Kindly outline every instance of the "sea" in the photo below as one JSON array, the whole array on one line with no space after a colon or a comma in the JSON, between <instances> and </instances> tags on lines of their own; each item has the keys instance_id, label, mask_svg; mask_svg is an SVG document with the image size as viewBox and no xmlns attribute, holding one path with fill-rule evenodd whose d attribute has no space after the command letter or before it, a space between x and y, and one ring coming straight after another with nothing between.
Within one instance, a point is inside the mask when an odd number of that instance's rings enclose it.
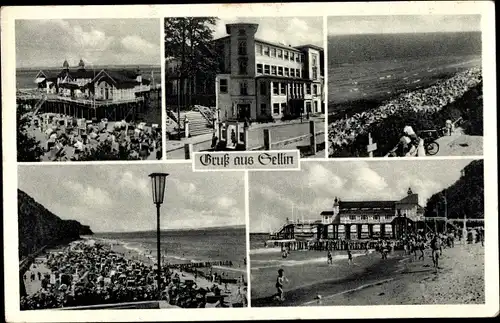
<instances>
[{"instance_id":1,"label":"sea","mask_svg":"<svg viewBox=\"0 0 500 323\"><path fill-rule=\"evenodd\" d=\"M346 106L353 102L367 102L371 101L380 102L393 98L402 92L430 86L440 79L450 76L464 69L481 66L481 32L461 32L457 33L388 34L350 35L337 35L328 37L328 90L329 114L334 114L338 111L344 111Z\"/></svg>"},{"instance_id":2,"label":"sea","mask_svg":"<svg viewBox=\"0 0 500 323\"><path fill-rule=\"evenodd\" d=\"M236 226L232 227L223 227L186 230L170 230L160 231L162 255L166 255L166 260L170 263L181 263L215 261L232 261L234 267L243 267L246 255L246 235L244 226ZM155 256L157 251L156 244L157 240L156 231L143 231L139 232L94 233L93 238L103 238L122 242L126 248L132 250L142 253L150 253Z\"/></svg>"},{"instance_id":3,"label":"sea","mask_svg":"<svg viewBox=\"0 0 500 323\"><path fill-rule=\"evenodd\" d=\"M34 68L20 68L16 69L16 89L25 89L36 88L36 84L34 80L38 72L41 70L47 71L51 73L56 74L60 72L62 68L48 67L38 67ZM121 66L113 65L107 65L105 66L95 66L96 73L102 69L119 70L125 69L130 70L134 70L138 68L141 70L144 79L151 80L151 72L153 72L154 80L155 84L161 84L161 66L155 66L139 65L141 66L133 65L125 65ZM88 70L91 67L87 67Z\"/></svg>"}]
</instances>

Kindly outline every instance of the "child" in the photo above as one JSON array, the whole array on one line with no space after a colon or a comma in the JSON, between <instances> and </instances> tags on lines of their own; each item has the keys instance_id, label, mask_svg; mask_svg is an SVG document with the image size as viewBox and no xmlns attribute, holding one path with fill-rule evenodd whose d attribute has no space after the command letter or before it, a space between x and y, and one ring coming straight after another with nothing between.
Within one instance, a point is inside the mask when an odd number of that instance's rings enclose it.
<instances>
[{"instance_id":1,"label":"child","mask_svg":"<svg viewBox=\"0 0 500 323\"><path fill-rule=\"evenodd\" d=\"M276 282L277 294L276 296L278 300L282 301L284 300L284 296L283 285L285 281L288 282L288 280L284 275L284 271L283 269L279 269L278 272L277 280Z\"/></svg>"},{"instance_id":2,"label":"child","mask_svg":"<svg viewBox=\"0 0 500 323\"><path fill-rule=\"evenodd\" d=\"M349 264L353 264L353 258L352 253L350 249L347 249L348 258Z\"/></svg>"},{"instance_id":3,"label":"child","mask_svg":"<svg viewBox=\"0 0 500 323\"><path fill-rule=\"evenodd\" d=\"M327 256L327 264L333 264L333 259L331 251L329 249Z\"/></svg>"}]
</instances>

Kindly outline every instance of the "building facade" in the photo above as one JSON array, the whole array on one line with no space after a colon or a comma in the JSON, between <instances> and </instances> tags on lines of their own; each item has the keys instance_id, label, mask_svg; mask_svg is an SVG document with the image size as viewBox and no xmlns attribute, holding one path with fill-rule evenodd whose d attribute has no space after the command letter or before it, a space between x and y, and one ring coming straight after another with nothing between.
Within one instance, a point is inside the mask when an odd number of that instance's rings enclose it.
<instances>
[{"instance_id":1,"label":"building facade","mask_svg":"<svg viewBox=\"0 0 500 323\"><path fill-rule=\"evenodd\" d=\"M266 120L286 118L294 118L303 115L318 113L324 113L324 80L322 64L323 54L323 49L317 46L309 45L294 47L269 42L255 38L258 28L257 24L238 23L225 25L228 36L216 40L216 48L221 60L220 69L221 73L216 76L216 100L219 111L220 121L231 120Z\"/></svg>"},{"instance_id":2,"label":"building facade","mask_svg":"<svg viewBox=\"0 0 500 323\"><path fill-rule=\"evenodd\" d=\"M95 70L86 70L83 60L80 60L77 69L70 69L68 62L64 60L63 68L57 75L53 75L48 71L39 71L36 76L35 81L40 89L44 90L48 93L76 99L93 99L101 101L109 101L113 102L132 101L150 91L150 81L143 78L139 70L134 71L126 70L117 70L117 71L105 69Z\"/></svg>"}]
</instances>

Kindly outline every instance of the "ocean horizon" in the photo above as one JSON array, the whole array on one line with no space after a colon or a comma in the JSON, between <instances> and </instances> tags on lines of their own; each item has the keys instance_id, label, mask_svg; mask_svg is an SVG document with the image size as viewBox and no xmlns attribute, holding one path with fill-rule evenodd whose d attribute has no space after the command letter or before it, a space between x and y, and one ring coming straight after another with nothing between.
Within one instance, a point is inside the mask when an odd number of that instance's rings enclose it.
<instances>
[{"instance_id":1,"label":"ocean horizon","mask_svg":"<svg viewBox=\"0 0 500 323\"><path fill-rule=\"evenodd\" d=\"M330 114L339 109L344 110L344 105L356 102L375 102L381 102L393 98L402 92L430 86L439 80L469 68L481 66L481 57L482 49L481 32L459 32L455 33L390 34L336 35L328 35L328 97Z\"/></svg>"},{"instance_id":2,"label":"ocean horizon","mask_svg":"<svg viewBox=\"0 0 500 323\"><path fill-rule=\"evenodd\" d=\"M162 253L165 253L167 260L172 263L201 262L210 261L232 261L235 266L243 266L244 260L246 256L246 230L244 225L233 226L215 227L192 229L178 229L162 230L160 234ZM156 255L156 230L146 231L118 232L97 232L90 236L99 239L105 239L118 241L122 242L127 249L136 251L143 254L149 254Z\"/></svg>"}]
</instances>

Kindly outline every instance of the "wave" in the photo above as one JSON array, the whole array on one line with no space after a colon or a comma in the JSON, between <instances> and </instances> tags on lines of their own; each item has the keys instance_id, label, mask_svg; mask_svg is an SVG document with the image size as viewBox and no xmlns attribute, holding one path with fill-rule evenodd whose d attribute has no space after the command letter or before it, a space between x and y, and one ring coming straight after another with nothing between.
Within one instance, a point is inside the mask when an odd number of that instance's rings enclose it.
<instances>
[{"instance_id":1,"label":"wave","mask_svg":"<svg viewBox=\"0 0 500 323\"><path fill-rule=\"evenodd\" d=\"M262 254L277 253L281 253L281 248L260 248L256 249L252 249L250 250L250 254Z\"/></svg>"},{"instance_id":2,"label":"wave","mask_svg":"<svg viewBox=\"0 0 500 323\"><path fill-rule=\"evenodd\" d=\"M288 260L284 259L280 260L276 259L268 260L251 260L252 263L267 263L267 265L251 267L252 270L257 270L266 268L281 267L289 267L306 265L310 264L327 263L327 257L318 257L320 258L315 258L300 260ZM343 260L347 260L347 254L342 255L335 255L332 257L334 263ZM366 255L366 253L354 253L353 258ZM369 254L374 251L370 249Z\"/></svg>"}]
</instances>

